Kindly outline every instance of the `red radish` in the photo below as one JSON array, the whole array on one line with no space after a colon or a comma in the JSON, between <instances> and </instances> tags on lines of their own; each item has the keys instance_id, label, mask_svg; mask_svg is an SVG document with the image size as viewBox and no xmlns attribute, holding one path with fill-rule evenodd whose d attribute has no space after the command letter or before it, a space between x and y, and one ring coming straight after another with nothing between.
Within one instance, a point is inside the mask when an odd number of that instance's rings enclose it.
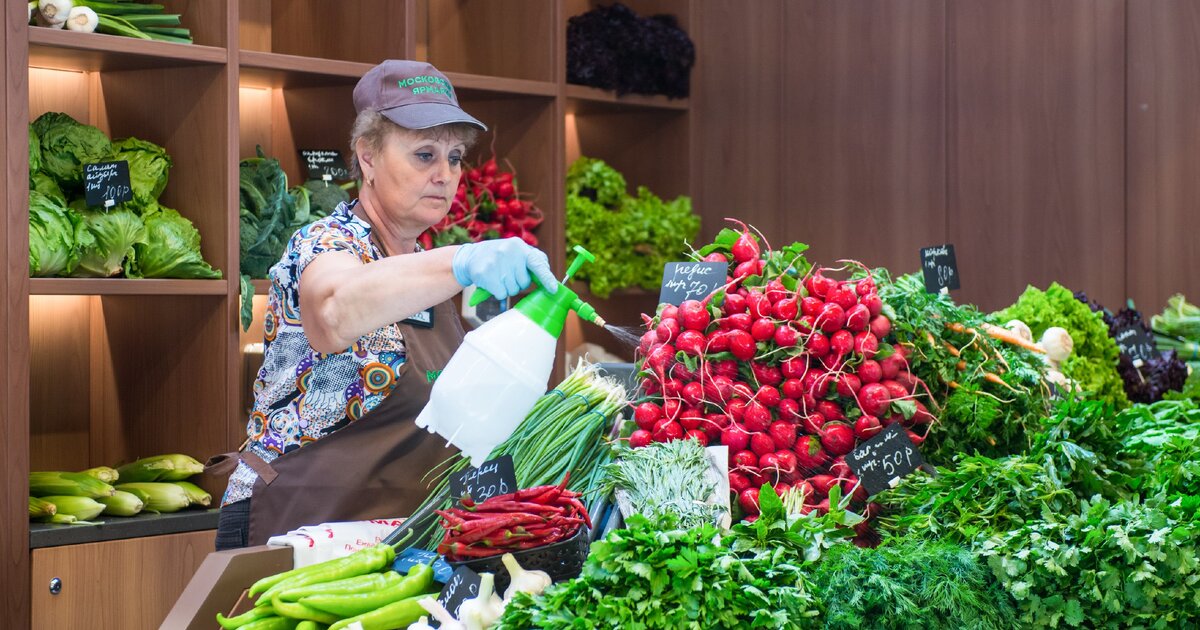
<instances>
[{"instance_id":1,"label":"red radish","mask_svg":"<svg viewBox=\"0 0 1200 630\"><path fill-rule=\"evenodd\" d=\"M830 507L830 502L828 498L826 498L819 502L815 507L818 513L822 515L828 514Z\"/></svg>"},{"instance_id":2,"label":"red radish","mask_svg":"<svg viewBox=\"0 0 1200 630\"><path fill-rule=\"evenodd\" d=\"M859 392L858 400L864 414L880 417L883 415L891 401L891 395L887 387L880 383L871 383L863 386Z\"/></svg>"},{"instance_id":3,"label":"red radish","mask_svg":"<svg viewBox=\"0 0 1200 630\"><path fill-rule=\"evenodd\" d=\"M730 351L738 360L747 361L752 360L757 352L757 348L754 338L747 332L743 330L732 330L727 333Z\"/></svg>"},{"instance_id":4,"label":"red radish","mask_svg":"<svg viewBox=\"0 0 1200 630\"><path fill-rule=\"evenodd\" d=\"M883 426L886 427L896 423L900 423L903 425L907 426L911 425L911 421L904 418L902 413L896 412L889 415L885 418L882 421Z\"/></svg>"},{"instance_id":5,"label":"red radish","mask_svg":"<svg viewBox=\"0 0 1200 630\"><path fill-rule=\"evenodd\" d=\"M751 487L750 482L747 476L739 471L729 471L729 483L732 491L739 494L745 490Z\"/></svg>"},{"instance_id":6,"label":"red radish","mask_svg":"<svg viewBox=\"0 0 1200 630\"><path fill-rule=\"evenodd\" d=\"M681 332L676 340L676 349L692 356L700 356L704 353L707 342L703 334L694 330L686 330Z\"/></svg>"},{"instance_id":7,"label":"red radish","mask_svg":"<svg viewBox=\"0 0 1200 630\"><path fill-rule=\"evenodd\" d=\"M662 408L657 404L653 402L644 402L636 406L634 413L634 419L639 428L646 430L651 430L655 424L663 415Z\"/></svg>"},{"instance_id":8,"label":"red radish","mask_svg":"<svg viewBox=\"0 0 1200 630\"><path fill-rule=\"evenodd\" d=\"M801 302L801 313L804 315L815 317L820 313L821 309L824 305L824 301L815 297L810 296L802 298Z\"/></svg>"},{"instance_id":9,"label":"red radish","mask_svg":"<svg viewBox=\"0 0 1200 630\"><path fill-rule=\"evenodd\" d=\"M774 453L767 453L759 456L759 466L765 473L774 475L781 471L778 458Z\"/></svg>"},{"instance_id":10,"label":"red radish","mask_svg":"<svg viewBox=\"0 0 1200 630\"><path fill-rule=\"evenodd\" d=\"M877 339L885 339L891 330L891 322L885 315L876 315L870 322L870 331Z\"/></svg>"},{"instance_id":11,"label":"red radish","mask_svg":"<svg viewBox=\"0 0 1200 630\"><path fill-rule=\"evenodd\" d=\"M862 511L862 516L869 521L871 521L877 518L882 514L883 506L876 502L869 502Z\"/></svg>"},{"instance_id":12,"label":"red radish","mask_svg":"<svg viewBox=\"0 0 1200 630\"><path fill-rule=\"evenodd\" d=\"M757 341L765 341L773 338L775 334L775 325L773 321L767 318L760 318L753 323L750 331L753 338Z\"/></svg>"},{"instance_id":13,"label":"red radish","mask_svg":"<svg viewBox=\"0 0 1200 630\"><path fill-rule=\"evenodd\" d=\"M796 454L792 451L786 448L776 452L776 457L778 461L780 469L785 473L792 473L796 472L798 465L798 460Z\"/></svg>"},{"instance_id":14,"label":"red radish","mask_svg":"<svg viewBox=\"0 0 1200 630\"><path fill-rule=\"evenodd\" d=\"M677 398L681 392L682 388L682 383L677 379L673 378L669 378L663 381L663 387L665 396L672 398Z\"/></svg>"},{"instance_id":15,"label":"red radish","mask_svg":"<svg viewBox=\"0 0 1200 630\"><path fill-rule=\"evenodd\" d=\"M811 295L823 299L827 299L828 294L837 289L837 282L833 279L824 277L820 270L811 275L806 281L805 285Z\"/></svg>"},{"instance_id":16,"label":"red radish","mask_svg":"<svg viewBox=\"0 0 1200 630\"><path fill-rule=\"evenodd\" d=\"M713 369L714 374L732 379L737 377L739 373L737 361L732 360L710 362Z\"/></svg>"},{"instance_id":17,"label":"red radish","mask_svg":"<svg viewBox=\"0 0 1200 630\"><path fill-rule=\"evenodd\" d=\"M800 470L813 471L820 470L829 463L829 454L823 450L817 437L806 435L798 438L793 449L797 456L797 463Z\"/></svg>"},{"instance_id":18,"label":"red radish","mask_svg":"<svg viewBox=\"0 0 1200 630\"><path fill-rule=\"evenodd\" d=\"M844 369L844 365L847 359L847 355L833 352L830 353L820 358L821 364L831 372L840 372Z\"/></svg>"},{"instance_id":19,"label":"red radish","mask_svg":"<svg viewBox=\"0 0 1200 630\"><path fill-rule=\"evenodd\" d=\"M807 393L813 396L822 398L828 394L828 388L831 376L824 369L820 368L811 368L804 376L801 380Z\"/></svg>"},{"instance_id":20,"label":"red radish","mask_svg":"<svg viewBox=\"0 0 1200 630\"><path fill-rule=\"evenodd\" d=\"M854 431L847 425L840 422L827 422L821 430L821 443L824 449L834 456L843 456L853 450L855 443Z\"/></svg>"},{"instance_id":21,"label":"red radish","mask_svg":"<svg viewBox=\"0 0 1200 630\"><path fill-rule=\"evenodd\" d=\"M804 413L815 412L817 401L811 393L806 392L800 400L801 408Z\"/></svg>"},{"instance_id":22,"label":"red radish","mask_svg":"<svg viewBox=\"0 0 1200 630\"><path fill-rule=\"evenodd\" d=\"M827 496L830 489L838 483L838 479L831 475L825 474L810 476L808 480L816 493L822 497Z\"/></svg>"},{"instance_id":23,"label":"red radish","mask_svg":"<svg viewBox=\"0 0 1200 630\"><path fill-rule=\"evenodd\" d=\"M845 313L841 306L832 302L826 302L817 316L815 322L825 332L831 334L843 328L845 324Z\"/></svg>"},{"instance_id":24,"label":"red radish","mask_svg":"<svg viewBox=\"0 0 1200 630\"><path fill-rule=\"evenodd\" d=\"M706 419L705 424L701 427L707 438L709 444L720 444L721 435L722 431L721 427L710 422Z\"/></svg>"},{"instance_id":25,"label":"red radish","mask_svg":"<svg viewBox=\"0 0 1200 630\"><path fill-rule=\"evenodd\" d=\"M751 292L747 299L748 309L748 313L755 319L770 318L773 313L774 308L769 299L764 293L758 292Z\"/></svg>"},{"instance_id":26,"label":"red radish","mask_svg":"<svg viewBox=\"0 0 1200 630\"><path fill-rule=\"evenodd\" d=\"M805 348L809 355L819 358L827 355L830 351L830 340L822 334L817 331L808 336L805 342Z\"/></svg>"},{"instance_id":27,"label":"red radish","mask_svg":"<svg viewBox=\"0 0 1200 630\"><path fill-rule=\"evenodd\" d=\"M878 350L879 344L878 339L870 332L860 332L853 338L853 348L856 353L867 359L873 358Z\"/></svg>"},{"instance_id":28,"label":"red radish","mask_svg":"<svg viewBox=\"0 0 1200 630\"><path fill-rule=\"evenodd\" d=\"M767 482L767 478L757 466L742 468L742 472L748 476L752 488L759 488Z\"/></svg>"},{"instance_id":29,"label":"red radish","mask_svg":"<svg viewBox=\"0 0 1200 630\"><path fill-rule=\"evenodd\" d=\"M854 398L861 387L861 381L857 375L849 373L845 373L838 379L837 386L838 395L848 398Z\"/></svg>"},{"instance_id":30,"label":"red radish","mask_svg":"<svg viewBox=\"0 0 1200 630\"><path fill-rule=\"evenodd\" d=\"M745 312L747 308L747 302L745 298L739 294L735 293L728 293L725 297L722 309L725 315L731 315Z\"/></svg>"},{"instance_id":31,"label":"red radish","mask_svg":"<svg viewBox=\"0 0 1200 630\"><path fill-rule=\"evenodd\" d=\"M815 412L813 412L803 417L802 422L802 428L808 433L812 435L819 435L821 429L824 425L826 421L825 416Z\"/></svg>"},{"instance_id":32,"label":"red radish","mask_svg":"<svg viewBox=\"0 0 1200 630\"><path fill-rule=\"evenodd\" d=\"M909 438L914 444L919 446L925 439L925 436L916 433L910 430L906 431Z\"/></svg>"},{"instance_id":33,"label":"red radish","mask_svg":"<svg viewBox=\"0 0 1200 630\"><path fill-rule=\"evenodd\" d=\"M773 453L777 450L777 446L769 435L765 433L752 433L750 441L750 450L760 456L767 453Z\"/></svg>"},{"instance_id":34,"label":"red radish","mask_svg":"<svg viewBox=\"0 0 1200 630\"><path fill-rule=\"evenodd\" d=\"M909 398L910 392L904 386L897 381L893 380L885 380L880 383L888 389L889 393L893 400Z\"/></svg>"},{"instance_id":35,"label":"red radish","mask_svg":"<svg viewBox=\"0 0 1200 630\"><path fill-rule=\"evenodd\" d=\"M659 342L656 331L648 331L641 336L638 347L638 352L641 356L645 356L649 353L653 346Z\"/></svg>"},{"instance_id":36,"label":"red radish","mask_svg":"<svg viewBox=\"0 0 1200 630\"><path fill-rule=\"evenodd\" d=\"M872 359L868 359L863 361L858 367L857 374L862 383L866 384L879 382L883 377L882 371L880 363Z\"/></svg>"},{"instance_id":37,"label":"red radish","mask_svg":"<svg viewBox=\"0 0 1200 630\"><path fill-rule=\"evenodd\" d=\"M718 252L714 252L700 259L704 262L721 263L729 263L729 258L725 254Z\"/></svg>"},{"instance_id":38,"label":"red radish","mask_svg":"<svg viewBox=\"0 0 1200 630\"><path fill-rule=\"evenodd\" d=\"M681 401L674 398L670 398L663 401L663 418L670 420L674 420L677 419L681 410Z\"/></svg>"},{"instance_id":39,"label":"red radish","mask_svg":"<svg viewBox=\"0 0 1200 630\"><path fill-rule=\"evenodd\" d=\"M731 246L731 252L735 261L740 263L748 261L755 261L759 259L761 250L756 238L750 232L747 226L743 223L738 221L742 228L742 232Z\"/></svg>"},{"instance_id":40,"label":"red radish","mask_svg":"<svg viewBox=\"0 0 1200 630\"><path fill-rule=\"evenodd\" d=\"M843 310L847 311L857 304L857 298L852 290L844 288L838 288L826 296L826 302L831 302L840 306Z\"/></svg>"},{"instance_id":41,"label":"red radish","mask_svg":"<svg viewBox=\"0 0 1200 630\"><path fill-rule=\"evenodd\" d=\"M686 439L692 439L698 442L702 446L707 446L709 442L707 434L703 430L693 429L684 434Z\"/></svg>"},{"instance_id":42,"label":"red radish","mask_svg":"<svg viewBox=\"0 0 1200 630\"><path fill-rule=\"evenodd\" d=\"M825 418L827 422L843 420L845 417L843 410L836 402L828 400L822 400L817 402L816 411Z\"/></svg>"},{"instance_id":43,"label":"red radish","mask_svg":"<svg viewBox=\"0 0 1200 630\"><path fill-rule=\"evenodd\" d=\"M743 511L752 515L757 515L759 512L759 488L751 487L739 493L738 500Z\"/></svg>"},{"instance_id":44,"label":"red radish","mask_svg":"<svg viewBox=\"0 0 1200 630\"><path fill-rule=\"evenodd\" d=\"M725 413L716 412L705 414L705 427L715 427L719 431L730 425L731 420L730 416Z\"/></svg>"},{"instance_id":45,"label":"red radish","mask_svg":"<svg viewBox=\"0 0 1200 630\"><path fill-rule=\"evenodd\" d=\"M672 319L677 319L678 313L678 309L676 306L668 304L661 309L663 310L659 313L661 320Z\"/></svg>"},{"instance_id":46,"label":"red radish","mask_svg":"<svg viewBox=\"0 0 1200 630\"><path fill-rule=\"evenodd\" d=\"M744 468L748 467L753 468L757 468L758 457L755 453L749 450L740 450L733 455L732 463L735 468Z\"/></svg>"},{"instance_id":47,"label":"red radish","mask_svg":"<svg viewBox=\"0 0 1200 630\"><path fill-rule=\"evenodd\" d=\"M681 385L699 378L698 373L687 368L686 364L682 363L676 363L669 369L669 377L680 381Z\"/></svg>"},{"instance_id":48,"label":"red radish","mask_svg":"<svg viewBox=\"0 0 1200 630\"><path fill-rule=\"evenodd\" d=\"M802 503L810 503L815 493L815 489L810 480L802 480L792 486L792 493L798 493L802 498Z\"/></svg>"},{"instance_id":49,"label":"red radish","mask_svg":"<svg viewBox=\"0 0 1200 630\"><path fill-rule=\"evenodd\" d=\"M756 401L767 407L777 407L781 399L781 395L777 389L769 385L762 385L756 393L755 398Z\"/></svg>"},{"instance_id":50,"label":"red radish","mask_svg":"<svg viewBox=\"0 0 1200 630\"><path fill-rule=\"evenodd\" d=\"M854 347L854 336L850 331L843 329L833 333L830 338L830 346L832 354L844 356L848 355Z\"/></svg>"},{"instance_id":51,"label":"red radish","mask_svg":"<svg viewBox=\"0 0 1200 630\"><path fill-rule=\"evenodd\" d=\"M921 401L916 401L917 410L912 419L915 424L928 424L933 422L934 418L925 405Z\"/></svg>"},{"instance_id":52,"label":"red radish","mask_svg":"<svg viewBox=\"0 0 1200 630\"><path fill-rule=\"evenodd\" d=\"M782 497L787 493L791 491L791 487L788 483L784 482L780 482L773 485L773 488L778 495Z\"/></svg>"},{"instance_id":53,"label":"red radish","mask_svg":"<svg viewBox=\"0 0 1200 630\"><path fill-rule=\"evenodd\" d=\"M792 399L800 399L804 393L803 382L798 378L787 378L781 385L781 390L784 397ZM784 371L786 375L787 370L785 366Z\"/></svg>"},{"instance_id":54,"label":"red radish","mask_svg":"<svg viewBox=\"0 0 1200 630\"><path fill-rule=\"evenodd\" d=\"M770 424L768 433L774 442L778 445L786 447L794 444L797 438L796 426L790 422L779 420Z\"/></svg>"},{"instance_id":55,"label":"red radish","mask_svg":"<svg viewBox=\"0 0 1200 630\"><path fill-rule=\"evenodd\" d=\"M788 297L790 293L782 283L780 280L776 279L767 283L766 288L766 294L770 301L773 305Z\"/></svg>"},{"instance_id":56,"label":"red radish","mask_svg":"<svg viewBox=\"0 0 1200 630\"><path fill-rule=\"evenodd\" d=\"M733 330L742 330L748 332L754 320L748 312L743 312L731 315L723 319L721 324L728 329Z\"/></svg>"},{"instance_id":57,"label":"red radish","mask_svg":"<svg viewBox=\"0 0 1200 630\"><path fill-rule=\"evenodd\" d=\"M774 339L776 346L781 347L794 347L797 343L798 339L798 335L796 330L787 324L782 324L775 330Z\"/></svg>"},{"instance_id":58,"label":"red radish","mask_svg":"<svg viewBox=\"0 0 1200 630\"><path fill-rule=\"evenodd\" d=\"M728 377L721 375L717 375L712 377L705 382L702 388L704 396L714 403L731 401L733 383Z\"/></svg>"},{"instance_id":59,"label":"red radish","mask_svg":"<svg viewBox=\"0 0 1200 630\"><path fill-rule=\"evenodd\" d=\"M860 303L861 304L867 307L869 315L873 318L881 314L883 305L881 298L876 294L872 293L866 295L861 298Z\"/></svg>"},{"instance_id":60,"label":"red radish","mask_svg":"<svg viewBox=\"0 0 1200 630\"><path fill-rule=\"evenodd\" d=\"M849 496L856 501L865 502L868 497L865 487L859 483L859 479L855 476L851 475L842 481L843 496Z\"/></svg>"},{"instance_id":61,"label":"red radish","mask_svg":"<svg viewBox=\"0 0 1200 630\"><path fill-rule=\"evenodd\" d=\"M816 331L815 317L810 315L804 315L795 321L795 326L797 331L805 335L810 335L815 329Z\"/></svg>"},{"instance_id":62,"label":"red radish","mask_svg":"<svg viewBox=\"0 0 1200 630\"><path fill-rule=\"evenodd\" d=\"M746 407L746 401L740 400L731 400L726 407L726 411L732 419L739 422L743 420Z\"/></svg>"},{"instance_id":63,"label":"red radish","mask_svg":"<svg viewBox=\"0 0 1200 630\"><path fill-rule=\"evenodd\" d=\"M780 418L793 423L800 415L800 404L797 400L790 398L783 398L778 405L778 414Z\"/></svg>"},{"instance_id":64,"label":"red radish","mask_svg":"<svg viewBox=\"0 0 1200 630\"><path fill-rule=\"evenodd\" d=\"M732 394L734 398L748 401L754 397L754 390L752 390L748 384L741 382L735 382L732 387Z\"/></svg>"},{"instance_id":65,"label":"red radish","mask_svg":"<svg viewBox=\"0 0 1200 630\"><path fill-rule=\"evenodd\" d=\"M749 260L736 265L734 272L734 277L738 280L743 280L750 276L757 275L759 267L758 262L760 261L753 260Z\"/></svg>"},{"instance_id":66,"label":"red radish","mask_svg":"<svg viewBox=\"0 0 1200 630\"><path fill-rule=\"evenodd\" d=\"M781 370L777 366L755 363L750 366L756 379L762 384L777 386L782 382L783 378Z\"/></svg>"},{"instance_id":67,"label":"red radish","mask_svg":"<svg viewBox=\"0 0 1200 630\"><path fill-rule=\"evenodd\" d=\"M703 332L710 320L710 315L705 305L696 300L686 300L678 306L679 320L683 327L690 330Z\"/></svg>"},{"instance_id":68,"label":"red radish","mask_svg":"<svg viewBox=\"0 0 1200 630\"><path fill-rule=\"evenodd\" d=\"M727 351L729 348L729 341L723 330L714 330L708 335L705 353L718 353Z\"/></svg>"},{"instance_id":69,"label":"red radish","mask_svg":"<svg viewBox=\"0 0 1200 630\"><path fill-rule=\"evenodd\" d=\"M669 344L664 344L654 349L646 358L646 364L650 366L652 370L661 373L667 370L675 361L675 355L676 351L675 347Z\"/></svg>"},{"instance_id":70,"label":"red radish","mask_svg":"<svg viewBox=\"0 0 1200 630\"><path fill-rule=\"evenodd\" d=\"M641 387L642 391L651 396L661 393L661 386L657 381L648 377L641 380Z\"/></svg>"},{"instance_id":71,"label":"red radish","mask_svg":"<svg viewBox=\"0 0 1200 630\"><path fill-rule=\"evenodd\" d=\"M851 331L856 333L864 331L868 329L870 318L870 314L866 306L859 304L855 304L846 312L846 328Z\"/></svg>"},{"instance_id":72,"label":"red radish","mask_svg":"<svg viewBox=\"0 0 1200 630\"><path fill-rule=\"evenodd\" d=\"M651 432L643 429L639 429L634 431L633 431L629 438L629 443L631 447L636 448L644 447L652 442L653 438Z\"/></svg>"},{"instance_id":73,"label":"red radish","mask_svg":"<svg viewBox=\"0 0 1200 630\"><path fill-rule=\"evenodd\" d=\"M882 379L895 379L901 371L907 371L907 363L905 359L897 353L895 353L883 359L880 362Z\"/></svg>"},{"instance_id":74,"label":"red radish","mask_svg":"<svg viewBox=\"0 0 1200 630\"><path fill-rule=\"evenodd\" d=\"M720 440L721 444L726 445L731 453L748 450L749 444L749 433L742 427L732 422L729 426L722 430Z\"/></svg>"},{"instance_id":75,"label":"red radish","mask_svg":"<svg viewBox=\"0 0 1200 630\"><path fill-rule=\"evenodd\" d=\"M836 477L841 478L846 478L853 474L849 466L845 461L844 456L838 456L830 464L830 473Z\"/></svg>"},{"instance_id":76,"label":"red radish","mask_svg":"<svg viewBox=\"0 0 1200 630\"><path fill-rule=\"evenodd\" d=\"M860 279L855 285L855 291L858 296L864 296L875 293L875 283L871 277Z\"/></svg>"},{"instance_id":77,"label":"red radish","mask_svg":"<svg viewBox=\"0 0 1200 630\"><path fill-rule=\"evenodd\" d=\"M894 380L897 382L909 393L915 392L917 385L917 379L911 372L901 371Z\"/></svg>"},{"instance_id":78,"label":"red radish","mask_svg":"<svg viewBox=\"0 0 1200 630\"><path fill-rule=\"evenodd\" d=\"M807 369L807 361L801 357L791 357L780 363L781 372L785 379L797 379L802 378Z\"/></svg>"},{"instance_id":79,"label":"red radish","mask_svg":"<svg viewBox=\"0 0 1200 630\"><path fill-rule=\"evenodd\" d=\"M679 439L683 437L684 431L681 425L675 422L668 421L660 422L653 434L654 441L667 442Z\"/></svg>"},{"instance_id":80,"label":"red radish","mask_svg":"<svg viewBox=\"0 0 1200 630\"><path fill-rule=\"evenodd\" d=\"M681 412L679 422L687 432L701 427L705 420L701 411L691 408Z\"/></svg>"},{"instance_id":81,"label":"red radish","mask_svg":"<svg viewBox=\"0 0 1200 630\"><path fill-rule=\"evenodd\" d=\"M747 403L743 419L743 423L748 431L755 432L766 431L771 422L771 415L769 411L762 403L756 401L752 401Z\"/></svg>"},{"instance_id":82,"label":"red radish","mask_svg":"<svg viewBox=\"0 0 1200 630\"><path fill-rule=\"evenodd\" d=\"M882 425L880 421L877 417L869 415L862 415L855 422L854 432L856 437L860 440L867 440L882 431Z\"/></svg>"},{"instance_id":83,"label":"red radish","mask_svg":"<svg viewBox=\"0 0 1200 630\"><path fill-rule=\"evenodd\" d=\"M774 313L777 319L787 321L794 320L799 314L799 308L796 299L792 298L786 298L778 301L774 307Z\"/></svg>"}]
</instances>

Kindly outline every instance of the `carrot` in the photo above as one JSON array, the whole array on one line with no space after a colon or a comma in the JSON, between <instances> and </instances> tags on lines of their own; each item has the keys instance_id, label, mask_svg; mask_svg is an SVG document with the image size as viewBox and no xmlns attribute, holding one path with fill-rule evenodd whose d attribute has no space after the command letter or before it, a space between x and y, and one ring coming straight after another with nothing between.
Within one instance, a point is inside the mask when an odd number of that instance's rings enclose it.
<instances>
[{"instance_id":1,"label":"carrot","mask_svg":"<svg viewBox=\"0 0 1200 630\"><path fill-rule=\"evenodd\" d=\"M960 357L961 353L959 349L952 344L947 341L943 341L944 347L949 351L952 356L956 357Z\"/></svg>"},{"instance_id":2,"label":"carrot","mask_svg":"<svg viewBox=\"0 0 1200 630\"><path fill-rule=\"evenodd\" d=\"M1021 393L1020 391L1007 383L999 376L993 373L988 372L984 372L983 375L985 381L991 382L1005 387L1015 393Z\"/></svg>"},{"instance_id":3,"label":"carrot","mask_svg":"<svg viewBox=\"0 0 1200 630\"><path fill-rule=\"evenodd\" d=\"M960 371L965 371L966 367L967 367L966 364L965 360L961 360L956 364L956 368Z\"/></svg>"},{"instance_id":4,"label":"carrot","mask_svg":"<svg viewBox=\"0 0 1200 630\"><path fill-rule=\"evenodd\" d=\"M985 323L984 328L988 335L996 339L1031 351L1040 354L1046 353L1044 349L1023 339L1017 335L1003 328Z\"/></svg>"}]
</instances>

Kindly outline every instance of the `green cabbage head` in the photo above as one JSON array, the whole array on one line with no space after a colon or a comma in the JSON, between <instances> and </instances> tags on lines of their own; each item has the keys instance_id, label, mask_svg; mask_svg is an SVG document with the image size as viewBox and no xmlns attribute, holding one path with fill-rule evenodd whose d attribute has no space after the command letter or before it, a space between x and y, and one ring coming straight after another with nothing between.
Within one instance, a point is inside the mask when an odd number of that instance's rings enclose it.
<instances>
[{"instance_id":1,"label":"green cabbage head","mask_svg":"<svg viewBox=\"0 0 1200 630\"><path fill-rule=\"evenodd\" d=\"M172 165L172 160L167 154L164 148L150 142L131 137L113 143L115 153L112 159L128 161L131 186L133 194L132 206L137 209L144 209L156 202L166 186L168 179L168 172Z\"/></svg>"},{"instance_id":2,"label":"green cabbage head","mask_svg":"<svg viewBox=\"0 0 1200 630\"><path fill-rule=\"evenodd\" d=\"M83 221L78 213L35 190L31 190L29 207L30 229L30 245L29 256L30 276L35 277L66 275L73 271L79 259L79 247L89 245L92 237L83 227Z\"/></svg>"},{"instance_id":3,"label":"green cabbage head","mask_svg":"<svg viewBox=\"0 0 1200 630\"><path fill-rule=\"evenodd\" d=\"M212 268L203 258L200 249L200 235L191 222L172 209L155 204L143 211L142 218L145 224L146 236L144 242L134 244L135 256L131 275L149 278L218 279L222 277L221 272Z\"/></svg>"},{"instance_id":4,"label":"green cabbage head","mask_svg":"<svg viewBox=\"0 0 1200 630\"><path fill-rule=\"evenodd\" d=\"M145 243L146 232L142 219L132 210L125 208L115 208L108 211L87 208L81 198L69 206L81 214L85 228L92 238L92 243L81 248L79 263L71 275L78 277L110 277L119 275L133 260L135 243Z\"/></svg>"},{"instance_id":5,"label":"green cabbage head","mask_svg":"<svg viewBox=\"0 0 1200 630\"><path fill-rule=\"evenodd\" d=\"M112 155L112 146L107 136L98 128L80 123L64 113L48 112L39 117L31 124L40 141L42 170L56 179L60 186L70 195L82 187L84 164L108 160Z\"/></svg>"}]
</instances>

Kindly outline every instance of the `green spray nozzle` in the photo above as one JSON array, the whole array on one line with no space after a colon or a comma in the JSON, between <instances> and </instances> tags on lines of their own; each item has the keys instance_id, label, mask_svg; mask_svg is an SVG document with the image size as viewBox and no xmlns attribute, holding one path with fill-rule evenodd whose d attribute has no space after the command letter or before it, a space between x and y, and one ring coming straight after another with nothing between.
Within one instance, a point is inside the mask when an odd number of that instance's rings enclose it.
<instances>
[{"instance_id":1,"label":"green spray nozzle","mask_svg":"<svg viewBox=\"0 0 1200 630\"><path fill-rule=\"evenodd\" d=\"M594 308L565 285L585 262L595 262L595 256L582 247L577 245L573 248L577 255L568 269L566 274L554 293L548 292L533 278L538 287L533 290L530 295L523 299L514 307L555 337L559 335L565 323L567 312L573 310L583 319L601 326L605 326L605 321L597 314ZM487 290L477 289L469 301L469 306L475 306L492 296Z\"/></svg>"}]
</instances>

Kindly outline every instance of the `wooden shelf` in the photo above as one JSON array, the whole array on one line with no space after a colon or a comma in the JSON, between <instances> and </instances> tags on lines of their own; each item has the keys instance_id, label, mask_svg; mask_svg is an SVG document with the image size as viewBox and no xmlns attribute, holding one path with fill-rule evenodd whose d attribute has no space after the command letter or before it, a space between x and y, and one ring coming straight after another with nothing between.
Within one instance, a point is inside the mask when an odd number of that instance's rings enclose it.
<instances>
[{"instance_id":1,"label":"wooden shelf","mask_svg":"<svg viewBox=\"0 0 1200 630\"><path fill-rule=\"evenodd\" d=\"M78 71L107 71L226 64L228 57L226 49L217 47L154 41L94 33L80 33L58 29L29 27L29 66L34 67Z\"/></svg>"},{"instance_id":2,"label":"wooden shelf","mask_svg":"<svg viewBox=\"0 0 1200 630\"><path fill-rule=\"evenodd\" d=\"M566 89L566 96L570 99L584 103L621 108L651 109L681 111L689 110L689 99L670 99L664 96L651 96L631 94L619 96L612 92L591 87L567 84Z\"/></svg>"},{"instance_id":3,"label":"wooden shelf","mask_svg":"<svg viewBox=\"0 0 1200 630\"><path fill-rule=\"evenodd\" d=\"M219 515L219 508L186 510L168 514L145 513L130 517L98 516L96 525L63 525L39 523L30 523L30 547L34 549L74 544L90 543L123 539L216 529Z\"/></svg>"},{"instance_id":4,"label":"wooden shelf","mask_svg":"<svg viewBox=\"0 0 1200 630\"><path fill-rule=\"evenodd\" d=\"M30 295L141 295L186 296L225 296L229 285L226 280L129 279L124 278L31 278L30 283Z\"/></svg>"},{"instance_id":5,"label":"wooden shelf","mask_svg":"<svg viewBox=\"0 0 1200 630\"><path fill-rule=\"evenodd\" d=\"M355 84L362 75L371 68L372 64L258 51L244 50L239 52L240 79L242 85L260 87L308 87Z\"/></svg>"}]
</instances>

